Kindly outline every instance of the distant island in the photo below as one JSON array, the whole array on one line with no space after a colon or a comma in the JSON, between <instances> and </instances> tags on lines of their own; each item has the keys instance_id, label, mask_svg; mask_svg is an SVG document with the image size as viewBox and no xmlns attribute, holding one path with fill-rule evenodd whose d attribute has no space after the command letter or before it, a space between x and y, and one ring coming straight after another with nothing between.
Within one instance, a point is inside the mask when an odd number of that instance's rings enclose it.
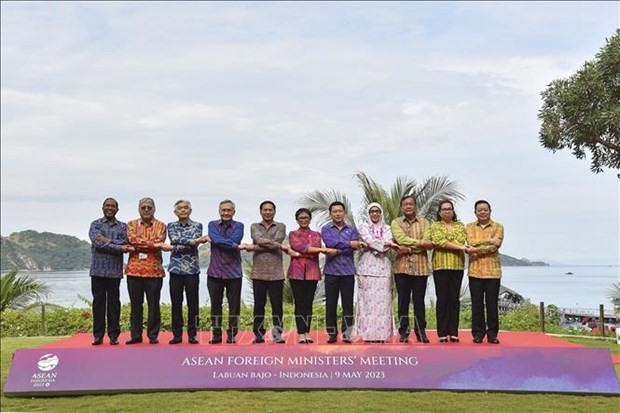
<instances>
[{"instance_id":1,"label":"distant island","mask_svg":"<svg viewBox=\"0 0 620 413\"><path fill-rule=\"evenodd\" d=\"M40 233L33 230L27 230L11 234L9 237L1 237L1 271L8 271L14 268L22 270L43 271L59 271L82 270L89 268L90 264L90 243L73 236L57 234L46 232Z\"/></svg>"},{"instance_id":2,"label":"distant island","mask_svg":"<svg viewBox=\"0 0 620 413\"><path fill-rule=\"evenodd\" d=\"M63 271L86 270L90 265L90 243L72 236L47 232L40 233L32 229L14 233L7 237L1 237L1 271L8 271L15 268L20 270L39 271ZM531 261L525 258L518 259L508 255L500 254L501 261L503 266L549 266L549 264L541 261ZM203 246L200 250L200 261L202 268L208 265L210 251L208 246ZM243 259L251 262L251 254L243 252Z\"/></svg>"}]
</instances>

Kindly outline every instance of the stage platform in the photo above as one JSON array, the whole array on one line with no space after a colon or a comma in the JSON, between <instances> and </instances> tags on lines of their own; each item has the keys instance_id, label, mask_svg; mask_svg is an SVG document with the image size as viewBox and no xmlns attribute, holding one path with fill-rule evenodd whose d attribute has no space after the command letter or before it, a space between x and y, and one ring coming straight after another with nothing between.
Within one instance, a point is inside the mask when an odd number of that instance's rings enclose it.
<instances>
[{"instance_id":1,"label":"stage platform","mask_svg":"<svg viewBox=\"0 0 620 413\"><path fill-rule=\"evenodd\" d=\"M17 350L3 391L8 396L29 396L213 389L355 389L468 390L524 392L549 392L591 394L620 394L620 387L609 350L585 347L541 333L521 332L500 332L501 344L474 344L468 331L461 331L461 343L439 343L434 331L427 332L432 343L424 344L412 340L408 343L400 343L397 335L384 343L366 343L359 339L351 343L326 344L327 336L324 331L312 331L313 344L299 344L295 331L284 335L286 341L283 345L272 342L268 336L264 344L251 344L254 337L251 332L239 332L236 344L207 344L211 336L207 331L198 335L199 344L182 343L169 346L170 333L160 333L159 344L142 343L133 345L124 344L129 337L126 333L120 336L120 345L111 346L106 338L101 346L91 346L92 335L80 334L53 342L40 348Z\"/></svg>"},{"instance_id":2,"label":"stage platform","mask_svg":"<svg viewBox=\"0 0 620 413\"><path fill-rule=\"evenodd\" d=\"M439 343L437 335L434 331L426 331L431 342L426 344L416 342L415 337L411 335L409 343L400 343L397 335L383 343L366 343L359 339L355 339L353 343L343 343L340 336L338 342L328 346L343 346L347 347L360 345L367 346L389 346L410 347L414 346L429 347L459 347L468 346L477 347L496 346L485 341L481 344L473 343L471 335L468 331L460 331L460 343ZM502 331L499 336L502 347L552 347L581 348L582 346L558 338L535 332L526 332ZM92 335L84 333L58 340L46 345L40 348L88 348L99 349L111 346L106 338L102 346L91 347ZM201 332L196 336L199 340L199 345L192 345L187 342L187 336L183 337L184 342L171 346L167 343L172 337L171 332L162 332L159 336L159 344L155 345L148 344L148 339L144 336L144 342L126 347L147 347L166 346L175 347L186 346L193 347L206 345L213 346L208 343L212 336L210 332ZM215 346L243 346L247 345L256 346L273 345L279 347L284 344L273 343L269 334L265 337L266 343L257 345L252 343L254 336L251 331L242 331L237 334L235 344L219 343ZM328 337L327 332L315 330L310 335L314 342L310 344L304 344L303 347L325 345ZM299 337L295 331L283 335L286 345L298 346ZM122 333L119 339L120 345L115 348L127 346L123 343L130 338L128 333Z\"/></svg>"}]
</instances>

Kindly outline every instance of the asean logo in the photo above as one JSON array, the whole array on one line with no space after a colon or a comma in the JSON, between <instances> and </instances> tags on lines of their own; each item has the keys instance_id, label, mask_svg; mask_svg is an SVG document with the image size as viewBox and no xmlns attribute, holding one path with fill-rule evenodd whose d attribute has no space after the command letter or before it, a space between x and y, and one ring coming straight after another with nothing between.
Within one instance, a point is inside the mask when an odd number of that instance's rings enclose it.
<instances>
[{"instance_id":1,"label":"asean logo","mask_svg":"<svg viewBox=\"0 0 620 413\"><path fill-rule=\"evenodd\" d=\"M57 356L51 353L41 356L37 364L38 369L41 371L45 372L53 370L59 364L59 360Z\"/></svg>"}]
</instances>

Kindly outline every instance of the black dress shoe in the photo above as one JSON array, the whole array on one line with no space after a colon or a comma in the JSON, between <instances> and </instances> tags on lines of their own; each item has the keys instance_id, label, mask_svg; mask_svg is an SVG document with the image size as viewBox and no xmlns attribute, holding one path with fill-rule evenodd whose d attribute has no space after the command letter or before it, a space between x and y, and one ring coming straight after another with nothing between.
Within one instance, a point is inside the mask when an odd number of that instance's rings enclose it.
<instances>
[{"instance_id":1,"label":"black dress shoe","mask_svg":"<svg viewBox=\"0 0 620 413\"><path fill-rule=\"evenodd\" d=\"M209 340L209 344L218 344L222 342L222 337L220 336L214 336Z\"/></svg>"},{"instance_id":2,"label":"black dress shoe","mask_svg":"<svg viewBox=\"0 0 620 413\"><path fill-rule=\"evenodd\" d=\"M199 344L199 340L195 337L189 337L188 342L190 344Z\"/></svg>"},{"instance_id":3,"label":"black dress shoe","mask_svg":"<svg viewBox=\"0 0 620 413\"><path fill-rule=\"evenodd\" d=\"M143 342L142 338L133 338L129 340L124 344L129 345L141 343Z\"/></svg>"},{"instance_id":4,"label":"black dress shoe","mask_svg":"<svg viewBox=\"0 0 620 413\"><path fill-rule=\"evenodd\" d=\"M235 344L236 342L236 341L235 337L229 337L231 336L227 337L226 342L228 344Z\"/></svg>"},{"instance_id":5,"label":"black dress shoe","mask_svg":"<svg viewBox=\"0 0 620 413\"><path fill-rule=\"evenodd\" d=\"M409 340L408 336L404 335L401 335L399 339L400 342L403 343L408 343L409 341Z\"/></svg>"},{"instance_id":6,"label":"black dress shoe","mask_svg":"<svg viewBox=\"0 0 620 413\"><path fill-rule=\"evenodd\" d=\"M169 344L173 345L176 344L182 343L182 338L178 337L173 337L170 341L169 339Z\"/></svg>"},{"instance_id":7,"label":"black dress shoe","mask_svg":"<svg viewBox=\"0 0 620 413\"><path fill-rule=\"evenodd\" d=\"M439 340L440 343L447 343L448 341L448 337L440 337Z\"/></svg>"},{"instance_id":8,"label":"black dress shoe","mask_svg":"<svg viewBox=\"0 0 620 413\"><path fill-rule=\"evenodd\" d=\"M119 343L118 339L110 339L110 345L118 345Z\"/></svg>"},{"instance_id":9,"label":"black dress shoe","mask_svg":"<svg viewBox=\"0 0 620 413\"><path fill-rule=\"evenodd\" d=\"M459 343L460 341L459 337L455 336L450 336L450 342Z\"/></svg>"},{"instance_id":10,"label":"black dress shoe","mask_svg":"<svg viewBox=\"0 0 620 413\"><path fill-rule=\"evenodd\" d=\"M279 344L284 344L285 342L285 338L284 340L281 336L277 336L273 338L273 342Z\"/></svg>"},{"instance_id":11,"label":"black dress shoe","mask_svg":"<svg viewBox=\"0 0 620 413\"><path fill-rule=\"evenodd\" d=\"M313 342L314 341L310 338L306 338L305 341L306 344L312 344Z\"/></svg>"},{"instance_id":12,"label":"black dress shoe","mask_svg":"<svg viewBox=\"0 0 620 413\"><path fill-rule=\"evenodd\" d=\"M497 338L493 337L494 338L487 338L488 343L495 344L500 344L500 342Z\"/></svg>"},{"instance_id":13,"label":"black dress shoe","mask_svg":"<svg viewBox=\"0 0 620 413\"><path fill-rule=\"evenodd\" d=\"M260 344L265 342L265 341L263 337L255 337L255 339L251 342L254 344Z\"/></svg>"},{"instance_id":14,"label":"black dress shoe","mask_svg":"<svg viewBox=\"0 0 620 413\"><path fill-rule=\"evenodd\" d=\"M159 342L159 340L155 338L156 339L149 339L149 344L158 344Z\"/></svg>"},{"instance_id":15,"label":"black dress shoe","mask_svg":"<svg viewBox=\"0 0 620 413\"><path fill-rule=\"evenodd\" d=\"M332 343L336 343L337 341L337 336L331 335L330 335L327 341L327 343L332 344Z\"/></svg>"},{"instance_id":16,"label":"black dress shoe","mask_svg":"<svg viewBox=\"0 0 620 413\"><path fill-rule=\"evenodd\" d=\"M473 340L473 343L479 344L483 342L483 339L479 337L475 337Z\"/></svg>"},{"instance_id":17,"label":"black dress shoe","mask_svg":"<svg viewBox=\"0 0 620 413\"><path fill-rule=\"evenodd\" d=\"M426 335L421 335L419 339L417 340L420 342L425 343L429 343L430 341Z\"/></svg>"},{"instance_id":18,"label":"black dress shoe","mask_svg":"<svg viewBox=\"0 0 620 413\"><path fill-rule=\"evenodd\" d=\"M101 345L103 343L103 339L97 339L93 341L92 341L91 345L96 346Z\"/></svg>"},{"instance_id":19,"label":"black dress shoe","mask_svg":"<svg viewBox=\"0 0 620 413\"><path fill-rule=\"evenodd\" d=\"M346 343L352 343L353 341L351 337L347 335L344 335L342 341Z\"/></svg>"}]
</instances>

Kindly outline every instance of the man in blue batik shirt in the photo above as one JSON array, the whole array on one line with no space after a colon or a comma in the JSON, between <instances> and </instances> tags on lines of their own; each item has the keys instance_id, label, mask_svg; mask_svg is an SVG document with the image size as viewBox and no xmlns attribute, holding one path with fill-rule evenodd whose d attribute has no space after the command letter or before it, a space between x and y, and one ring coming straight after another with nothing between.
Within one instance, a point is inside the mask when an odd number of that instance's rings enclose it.
<instances>
[{"instance_id":1,"label":"man in blue batik shirt","mask_svg":"<svg viewBox=\"0 0 620 413\"><path fill-rule=\"evenodd\" d=\"M342 319L341 330L343 334L342 338L345 343L352 343L353 315L353 304L355 277L354 250L366 247L366 243L359 240L359 235L357 229L346 224L345 219L346 213L345 204L339 201L335 201L328 206L332 222L325 225L321 231L321 236L326 247L333 250L327 255L324 268L325 290L326 328L329 336L327 343L336 343L338 334L337 319L337 307L339 295L342 303Z\"/></svg>"},{"instance_id":2,"label":"man in blue batik shirt","mask_svg":"<svg viewBox=\"0 0 620 413\"><path fill-rule=\"evenodd\" d=\"M132 251L133 247L128 244L126 224L115 219L118 209L118 202L113 198L105 198L102 208L104 217L91 222L89 235L92 245L91 249L92 253L90 272L91 281L93 320L93 340L92 345L101 345L105 334L107 317L108 336L112 345L118 345L118 338L120 334L120 283L123 276L123 253Z\"/></svg>"},{"instance_id":3,"label":"man in blue batik shirt","mask_svg":"<svg viewBox=\"0 0 620 413\"><path fill-rule=\"evenodd\" d=\"M200 271L198 247L201 243L209 242L209 236L203 236L203 225L190 219L191 211L191 203L187 200L178 200L174 206L174 213L179 218L177 222L172 222L167 225L168 235L172 249L168 268L170 275L169 285L170 289L173 337L168 344L177 344L182 342L183 321L183 292L185 291L188 309L188 321L187 325L188 343L198 345L197 332L199 309L199 277Z\"/></svg>"}]
</instances>

